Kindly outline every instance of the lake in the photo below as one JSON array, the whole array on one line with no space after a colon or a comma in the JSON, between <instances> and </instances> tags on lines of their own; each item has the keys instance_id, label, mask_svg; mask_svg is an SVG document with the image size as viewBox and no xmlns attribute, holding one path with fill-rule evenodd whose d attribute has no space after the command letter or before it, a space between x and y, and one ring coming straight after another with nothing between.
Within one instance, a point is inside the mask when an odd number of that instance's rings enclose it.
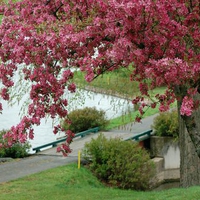
<instances>
[{"instance_id":1,"label":"lake","mask_svg":"<svg viewBox=\"0 0 200 200\"><path fill-rule=\"evenodd\" d=\"M119 98L98 93L82 90L78 90L75 94L68 93L64 94L67 95L69 100L68 110L71 111L78 108L91 107L95 107L98 109L103 109L106 113L106 118L111 119L120 116L128 112L133 110L133 106L131 102L127 100ZM48 118L43 120L40 126L35 127L35 136L33 140L29 140L33 148L56 140L59 135L53 135L53 126L55 122L52 119ZM7 102L3 101L3 112L0 116L0 130L5 129L9 129L12 125L16 125L20 120L20 110L24 103L23 100L19 105L15 104L13 107L9 106ZM59 119L56 120L59 122Z\"/></svg>"}]
</instances>

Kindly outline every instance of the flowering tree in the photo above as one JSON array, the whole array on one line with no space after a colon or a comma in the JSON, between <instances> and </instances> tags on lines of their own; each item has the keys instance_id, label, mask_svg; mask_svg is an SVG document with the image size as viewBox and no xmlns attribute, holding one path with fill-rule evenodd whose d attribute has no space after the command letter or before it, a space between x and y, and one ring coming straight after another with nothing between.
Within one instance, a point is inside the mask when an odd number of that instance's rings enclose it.
<instances>
[{"instance_id":1,"label":"flowering tree","mask_svg":"<svg viewBox=\"0 0 200 200\"><path fill-rule=\"evenodd\" d=\"M0 55L1 59L0 72L0 77L4 86L1 90L1 95L4 100L10 100L10 88L15 87L14 76L20 70L23 74L24 82L31 83L30 96L31 102L28 108L28 113L17 126L11 128L6 136L10 145L17 140L24 141L28 138L33 138L33 124L39 125L41 119L48 115L53 118L57 115L62 118L66 116L67 97L63 95L66 87L70 92L75 92L75 85L70 81L74 74L71 70L72 66L87 72L86 81L92 81L97 75L123 67L133 66L130 81L139 81L141 95L133 99L134 104L140 104L140 115L136 120L140 121L144 108L148 106L155 107L158 103L161 112L169 109L170 104L177 100L180 115L181 165L181 184L185 186L200 184L200 176L198 172L200 152L200 128L198 123L200 82L200 23L200 5L199 0L100 0L69 0L23 0L16 3L2 4L1 11L3 18L0 30ZM144 98L150 98L149 90L162 85L166 86L165 94L156 94L150 104L145 103ZM69 152L69 145L63 145L59 150ZM67 144L71 142L73 133L67 131L68 139ZM60 127L56 126L54 132L59 131Z\"/></svg>"}]
</instances>

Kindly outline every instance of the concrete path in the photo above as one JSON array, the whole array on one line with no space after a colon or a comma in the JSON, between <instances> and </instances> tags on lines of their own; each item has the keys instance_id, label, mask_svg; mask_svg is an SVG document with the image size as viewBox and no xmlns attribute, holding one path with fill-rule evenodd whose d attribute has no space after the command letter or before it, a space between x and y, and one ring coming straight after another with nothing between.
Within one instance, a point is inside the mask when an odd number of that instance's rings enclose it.
<instances>
[{"instance_id":1,"label":"concrete path","mask_svg":"<svg viewBox=\"0 0 200 200\"><path fill-rule=\"evenodd\" d=\"M91 134L82 138L75 138L72 144L71 143L72 153L67 157L63 157L61 153L56 153L56 148L52 148L47 150L42 151L29 157L21 159L15 159L15 160L3 163L0 163L0 184L23 177L29 175L49 169L64 165L73 162L77 162L78 151L82 149L85 143L90 141L92 138L96 138L99 133ZM120 137L126 139L136 134L146 131L150 129L154 118L157 115L153 115L142 120L142 123L131 123L117 129L107 132L102 133L107 137Z\"/></svg>"}]
</instances>

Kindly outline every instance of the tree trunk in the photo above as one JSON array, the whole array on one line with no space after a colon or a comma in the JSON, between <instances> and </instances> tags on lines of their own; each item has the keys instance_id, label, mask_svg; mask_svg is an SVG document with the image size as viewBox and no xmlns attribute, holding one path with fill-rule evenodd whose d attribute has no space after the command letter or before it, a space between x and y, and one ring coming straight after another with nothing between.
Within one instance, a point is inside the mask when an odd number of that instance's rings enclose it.
<instances>
[{"instance_id":1,"label":"tree trunk","mask_svg":"<svg viewBox=\"0 0 200 200\"><path fill-rule=\"evenodd\" d=\"M197 153L193 142L192 141L190 136L186 128L186 124L188 121L186 122L183 117L182 118L179 114L179 130L180 146L180 156L181 160L180 167L180 186L183 187L187 187L195 185L200 185L200 160ZM196 127L195 125L196 132L200 133L200 123L198 123L200 120L200 109L194 112L193 117L191 117L191 121L192 119L194 124L195 121ZM178 109L180 114L180 105L178 105Z\"/></svg>"}]
</instances>

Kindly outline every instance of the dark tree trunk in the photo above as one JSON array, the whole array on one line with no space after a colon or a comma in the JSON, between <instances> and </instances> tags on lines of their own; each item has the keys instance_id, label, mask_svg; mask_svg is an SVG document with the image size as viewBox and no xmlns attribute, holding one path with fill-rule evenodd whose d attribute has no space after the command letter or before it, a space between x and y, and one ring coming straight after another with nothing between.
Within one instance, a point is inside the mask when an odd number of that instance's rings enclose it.
<instances>
[{"instance_id":1,"label":"dark tree trunk","mask_svg":"<svg viewBox=\"0 0 200 200\"><path fill-rule=\"evenodd\" d=\"M193 130L194 131L200 135L200 109L196 111L195 111L192 116L187 118L187 120L179 115L179 128L180 148L180 156L181 160L180 167L180 186L183 187L187 187L195 185L200 185L200 160L197 153L197 149L195 148L194 141L192 141L190 132L192 128ZM186 129L186 124L190 126L191 126L191 120L194 125L195 126L188 129L187 127ZM178 111L180 111L180 103L178 106Z\"/></svg>"}]
</instances>

